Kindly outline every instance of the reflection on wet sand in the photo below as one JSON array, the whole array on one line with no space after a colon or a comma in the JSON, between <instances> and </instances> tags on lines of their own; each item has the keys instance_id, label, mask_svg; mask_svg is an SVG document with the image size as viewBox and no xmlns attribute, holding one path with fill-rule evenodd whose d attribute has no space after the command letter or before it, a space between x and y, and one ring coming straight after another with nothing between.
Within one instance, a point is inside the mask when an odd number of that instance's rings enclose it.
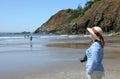
<instances>
[{"instance_id":1,"label":"reflection on wet sand","mask_svg":"<svg viewBox=\"0 0 120 79\"><path fill-rule=\"evenodd\" d=\"M105 37L105 43L106 41L105 48L105 58L110 59L120 59L120 48L119 50L120 46L120 37L118 36L114 36L112 37ZM53 47L66 48L71 48L84 49L88 48L90 46L90 42L85 42L87 43L52 43L45 45L49 47Z\"/></svg>"},{"instance_id":2,"label":"reflection on wet sand","mask_svg":"<svg viewBox=\"0 0 120 79\"><path fill-rule=\"evenodd\" d=\"M52 43L54 44L49 44L46 46L51 47L55 47L68 48L87 48L89 44L90 43Z\"/></svg>"},{"instance_id":3,"label":"reflection on wet sand","mask_svg":"<svg viewBox=\"0 0 120 79\"><path fill-rule=\"evenodd\" d=\"M78 40L72 39L59 39L55 39L47 43L46 44L46 40L43 46L39 45L42 44L43 44L44 41L41 39L34 39L37 41L33 41L29 42L27 39L25 44L25 40L20 40L22 41L17 40L13 42L13 41L6 42L8 43L2 43L1 41L0 58L0 79L82 79L80 78L86 79L85 69L85 63L81 64L79 60L80 56L82 56L87 48L89 47L90 43L83 40L79 40L83 43L78 42L80 41ZM119 42L120 37L107 37L105 38L106 44L104 54L104 64L106 73L104 78L102 79L120 79L120 75L119 77L120 71L120 62L119 64L120 58L120 40ZM49 40L47 39L46 39L47 41ZM32 51L30 50L31 48L32 50ZM77 40L77 44L76 42ZM34 47L33 45L34 43Z\"/></svg>"},{"instance_id":4,"label":"reflection on wet sand","mask_svg":"<svg viewBox=\"0 0 120 79\"><path fill-rule=\"evenodd\" d=\"M30 41L30 46L32 49L32 41Z\"/></svg>"}]
</instances>

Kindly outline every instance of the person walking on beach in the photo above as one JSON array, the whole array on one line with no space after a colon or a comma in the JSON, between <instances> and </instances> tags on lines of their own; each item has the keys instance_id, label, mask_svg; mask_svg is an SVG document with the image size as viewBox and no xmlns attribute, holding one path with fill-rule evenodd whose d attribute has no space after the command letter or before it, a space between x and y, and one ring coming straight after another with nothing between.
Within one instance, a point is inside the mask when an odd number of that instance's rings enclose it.
<instances>
[{"instance_id":1,"label":"person walking on beach","mask_svg":"<svg viewBox=\"0 0 120 79\"><path fill-rule=\"evenodd\" d=\"M32 43L33 37L31 35L29 39L30 39L30 47L32 47Z\"/></svg>"},{"instance_id":2,"label":"person walking on beach","mask_svg":"<svg viewBox=\"0 0 120 79\"><path fill-rule=\"evenodd\" d=\"M90 33L90 37L93 41L93 42L90 47L86 50L86 54L84 58L85 60L84 61L87 60L86 66L86 70L88 79L102 79L102 77L104 74L104 68L102 63L103 57L103 53L104 55L103 50L105 44L104 39L102 35L102 29L100 27L96 26L95 27L89 28L87 28L88 32ZM83 61L82 59L81 62L83 62Z\"/></svg>"},{"instance_id":3,"label":"person walking on beach","mask_svg":"<svg viewBox=\"0 0 120 79\"><path fill-rule=\"evenodd\" d=\"M32 36L30 36L30 41L32 41Z\"/></svg>"}]
</instances>

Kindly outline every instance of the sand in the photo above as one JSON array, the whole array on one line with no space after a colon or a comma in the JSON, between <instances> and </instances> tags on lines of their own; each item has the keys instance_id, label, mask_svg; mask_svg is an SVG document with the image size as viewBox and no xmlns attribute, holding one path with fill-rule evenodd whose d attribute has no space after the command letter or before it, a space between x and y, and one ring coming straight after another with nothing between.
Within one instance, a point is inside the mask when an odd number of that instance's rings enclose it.
<instances>
[{"instance_id":1,"label":"sand","mask_svg":"<svg viewBox=\"0 0 120 79\"><path fill-rule=\"evenodd\" d=\"M31 47L29 51L27 47L26 48L26 49L21 46L22 47L21 49L23 50L17 49L18 47L14 48L15 52L10 46L8 49L10 49L12 50L0 51L1 55L1 57L5 57L7 58L1 58L0 63L0 79L88 79L86 78L85 65L87 63L80 63L79 59L83 56L86 49L90 44L89 43L49 43L44 46L46 47L32 48ZM120 43L119 39L120 37L106 37L106 45L104 49L104 58L103 62L105 69L105 77L102 79L120 79ZM11 55L10 58L8 58L10 54ZM46 58L48 58L49 59L45 61ZM42 61L43 59L44 61L44 62ZM34 45L32 46L34 47ZM2 60L4 59L4 61Z\"/></svg>"},{"instance_id":2,"label":"sand","mask_svg":"<svg viewBox=\"0 0 120 79\"><path fill-rule=\"evenodd\" d=\"M103 62L105 69L105 77L104 75L103 79L120 79L120 74L119 76L120 72L120 36L114 36L110 37L105 37L105 40L106 44L104 50L104 58ZM60 43L57 43L53 44L49 44L46 46L55 47L53 46L58 47L63 47L74 48L78 48L87 49L85 48L89 47L90 43L66 43L60 44L62 43L58 44ZM75 79L87 79L85 74L85 70L81 68L79 72L79 70L70 70L67 74L66 72L67 76L69 73L69 77L70 75L72 76L70 77L68 78L64 78L67 79L73 79L73 78L71 77L76 76L74 78ZM74 72L73 75L71 75L71 71L72 72ZM54 77L53 79L55 79Z\"/></svg>"}]
</instances>

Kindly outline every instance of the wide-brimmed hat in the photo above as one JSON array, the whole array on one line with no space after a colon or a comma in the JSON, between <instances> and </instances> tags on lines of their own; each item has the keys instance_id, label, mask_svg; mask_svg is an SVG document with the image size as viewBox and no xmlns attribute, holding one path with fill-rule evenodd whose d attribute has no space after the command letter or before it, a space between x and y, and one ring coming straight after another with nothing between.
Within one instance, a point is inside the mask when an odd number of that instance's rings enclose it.
<instances>
[{"instance_id":1,"label":"wide-brimmed hat","mask_svg":"<svg viewBox=\"0 0 120 79\"><path fill-rule=\"evenodd\" d=\"M86 29L93 35L95 39L100 40L100 36L102 36L102 29L100 27L96 26L95 27L89 28Z\"/></svg>"}]
</instances>

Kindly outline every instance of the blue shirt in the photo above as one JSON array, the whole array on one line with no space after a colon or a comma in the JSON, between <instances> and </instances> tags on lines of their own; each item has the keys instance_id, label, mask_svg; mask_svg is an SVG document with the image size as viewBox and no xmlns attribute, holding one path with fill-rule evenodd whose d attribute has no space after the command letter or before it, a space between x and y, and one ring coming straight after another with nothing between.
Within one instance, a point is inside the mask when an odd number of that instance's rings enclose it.
<instances>
[{"instance_id":1,"label":"blue shirt","mask_svg":"<svg viewBox=\"0 0 120 79\"><path fill-rule=\"evenodd\" d=\"M95 41L86 51L87 59L86 67L86 71L91 74L92 73L95 71L104 71L104 68L102 63L103 55L103 49L100 42L99 41Z\"/></svg>"}]
</instances>

